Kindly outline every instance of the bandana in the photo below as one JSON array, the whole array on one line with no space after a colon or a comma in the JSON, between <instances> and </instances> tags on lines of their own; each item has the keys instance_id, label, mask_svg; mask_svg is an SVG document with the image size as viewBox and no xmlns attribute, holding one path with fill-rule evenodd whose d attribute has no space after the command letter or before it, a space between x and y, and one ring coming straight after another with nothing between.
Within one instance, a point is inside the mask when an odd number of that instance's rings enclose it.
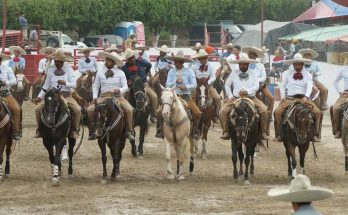
<instances>
[{"instance_id":1,"label":"bandana","mask_svg":"<svg viewBox=\"0 0 348 215\"><path fill-rule=\"evenodd\" d=\"M20 58L16 57L14 57L13 60L15 62L20 62Z\"/></svg>"},{"instance_id":2,"label":"bandana","mask_svg":"<svg viewBox=\"0 0 348 215\"><path fill-rule=\"evenodd\" d=\"M110 69L108 70L106 71L108 72L105 72L106 79L107 79L114 76L114 72Z\"/></svg>"},{"instance_id":3,"label":"bandana","mask_svg":"<svg viewBox=\"0 0 348 215\"><path fill-rule=\"evenodd\" d=\"M302 80L303 78L303 77L302 73L298 72L297 72L293 75L293 79L296 80Z\"/></svg>"},{"instance_id":4,"label":"bandana","mask_svg":"<svg viewBox=\"0 0 348 215\"><path fill-rule=\"evenodd\" d=\"M56 69L58 70L55 70L54 74L57 76L61 76L65 74L64 70L60 69Z\"/></svg>"},{"instance_id":5,"label":"bandana","mask_svg":"<svg viewBox=\"0 0 348 215\"><path fill-rule=\"evenodd\" d=\"M135 65L131 65L133 66L129 66L128 69L129 72L137 72L138 71L138 67Z\"/></svg>"},{"instance_id":6,"label":"bandana","mask_svg":"<svg viewBox=\"0 0 348 215\"><path fill-rule=\"evenodd\" d=\"M247 73L242 72L239 74L239 78L242 80L246 79L247 80L249 76L249 74Z\"/></svg>"},{"instance_id":7,"label":"bandana","mask_svg":"<svg viewBox=\"0 0 348 215\"><path fill-rule=\"evenodd\" d=\"M86 58L85 61L85 63L90 63L91 62L90 58Z\"/></svg>"},{"instance_id":8,"label":"bandana","mask_svg":"<svg viewBox=\"0 0 348 215\"><path fill-rule=\"evenodd\" d=\"M199 68L200 71L203 72L207 71L208 70L208 66L206 65L201 65Z\"/></svg>"}]
</instances>

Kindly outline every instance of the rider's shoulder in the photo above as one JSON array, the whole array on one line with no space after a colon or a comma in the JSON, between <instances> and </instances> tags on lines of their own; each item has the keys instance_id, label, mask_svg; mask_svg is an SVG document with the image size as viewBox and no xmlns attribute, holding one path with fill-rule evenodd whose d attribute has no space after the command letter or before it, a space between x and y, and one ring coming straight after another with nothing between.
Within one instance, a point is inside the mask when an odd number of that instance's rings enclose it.
<instances>
[{"instance_id":1,"label":"rider's shoulder","mask_svg":"<svg viewBox=\"0 0 348 215\"><path fill-rule=\"evenodd\" d=\"M12 68L6 65L0 65L0 68L1 72L5 73L6 72L11 72L12 71L13 72Z\"/></svg>"}]
</instances>

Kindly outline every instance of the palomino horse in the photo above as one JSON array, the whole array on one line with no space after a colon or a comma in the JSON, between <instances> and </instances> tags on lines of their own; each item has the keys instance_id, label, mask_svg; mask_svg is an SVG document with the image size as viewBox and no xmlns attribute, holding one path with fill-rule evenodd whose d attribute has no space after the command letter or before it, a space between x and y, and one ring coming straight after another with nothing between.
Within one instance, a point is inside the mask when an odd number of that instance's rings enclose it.
<instances>
[{"instance_id":1,"label":"palomino horse","mask_svg":"<svg viewBox=\"0 0 348 215\"><path fill-rule=\"evenodd\" d=\"M207 136L208 132L211 126L211 123L214 117L215 110L216 108L213 103L213 99L209 96L209 91L208 93L209 88L206 85L202 84L198 84L198 86L196 89L196 103L202 113L201 117L201 121L199 125L200 133L203 135L201 136L202 142L202 150L201 152L202 158L206 158L206 157L207 151L206 153Z\"/></svg>"},{"instance_id":2,"label":"palomino horse","mask_svg":"<svg viewBox=\"0 0 348 215\"><path fill-rule=\"evenodd\" d=\"M3 181L3 173L2 168L3 160L3 154L6 148L6 161L5 172L5 176L9 176L10 172L10 158L11 148L13 143L12 139L13 131L13 124L10 118L10 115L9 110L5 104L0 95L0 181Z\"/></svg>"},{"instance_id":3,"label":"palomino horse","mask_svg":"<svg viewBox=\"0 0 348 215\"><path fill-rule=\"evenodd\" d=\"M26 91L30 84L30 83L27 79L22 72L22 70L16 67L16 68L14 71L16 77L17 83L16 85L11 88L11 92L15 99L16 99L20 106L22 106L23 103L26 96Z\"/></svg>"},{"instance_id":4,"label":"palomino horse","mask_svg":"<svg viewBox=\"0 0 348 215\"><path fill-rule=\"evenodd\" d=\"M233 173L233 177L236 181L239 176L243 176L243 160L245 163L244 184L250 184L249 177L249 164L250 166L250 175L253 176L254 174L254 155L256 146L259 141L260 127L259 119L254 103L250 99L246 98L239 98L234 103L234 107L230 114L230 125L231 145L232 151ZM237 155L239 156L240 166L239 175L237 168ZM246 152L245 158L243 151L243 143L245 147Z\"/></svg>"},{"instance_id":5,"label":"palomino horse","mask_svg":"<svg viewBox=\"0 0 348 215\"><path fill-rule=\"evenodd\" d=\"M184 162L190 157L190 166L189 170L192 174L194 167L194 142L192 138L190 138L190 121L187 112L186 112L182 103L178 97L173 89L165 89L162 93L162 97L161 97L163 105L162 113L163 119L163 128L165 148L167 179L171 180L175 178L173 173L170 158L171 160L171 146L173 146L176 152L177 160L177 180L184 180L183 167Z\"/></svg>"},{"instance_id":6,"label":"palomino horse","mask_svg":"<svg viewBox=\"0 0 348 215\"><path fill-rule=\"evenodd\" d=\"M345 172L347 176L348 174L348 108L347 103L343 109L342 128L341 126L342 138L342 143L344 148L345 156Z\"/></svg>"},{"instance_id":7,"label":"palomino horse","mask_svg":"<svg viewBox=\"0 0 348 215\"><path fill-rule=\"evenodd\" d=\"M148 130L148 119L150 115L150 110L149 99L146 95L144 84L141 78L136 78L133 83L131 87L131 90L129 94L128 99L131 105L134 107L135 111L135 127L138 126L140 127L139 141L138 150L139 156L143 157L143 147L145 135L147 134ZM137 148L135 143L135 139L131 141L132 149L132 155L135 156L137 155Z\"/></svg>"},{"instance_id":8,"label":"palomino horse","mask_svg":"<svg viewBox=\"0 0 348 215\"><path fill-rule=\"evenodd\" d=\"M285 113L285 120L283 124L282 130L283 140L283 144L286 150L286 154L288 162L288 175L289 179L295 177L297 173L296 171L297 163L295 155L295 150L297 146L299 150L300 160L300 173L303 174L305 173L304 166L305 159L305 155L309 147L311 141L315 135L315 126L314 117L310 109L304 104L295 102L295 103L291 105Z\"/></svg>"},{"instance_id":9,"label":"palomino horse","mask_svg":"<svg viewBox=\"0 0 348 215\"><path fill-rule=\"evenodd\" d=\"M103 171L103 178L102 182L104 183L106 179L107 175L106 162L107 162L106 151L106 145L108 145L113 161L113 168L111 176L112 180L120 177L120 162L122 158L122 152L125 146L126 138L126 124L125 117L121 108L116 102L114 97L105 99L105 100L95 106L95 114L94 118L95 122L96 136L98 140L98 144L100 148L102 157Z\"/></svg>"},{"instance_id":10,"label":"palomino horse","mask_svg":"<svg viewBox=\"0 0 348 215\"><path fill-rule=\"evenodd\" d=\"M63 148L66 144L66 138L68 137L69 148L68 150L69 162L68 173L68 177L72 177L73 175L72 160L73 162L73 150L77 140L69 136L71 125L71 119L70 112L67 106L64 101L60 97L60 89L55 89L53 88L47 91L43 89L46 92L44 100L45 104L41 115L41 119L39 123L39 131L43 139L43 143L48 152L53 174L52 178L52 182L55 186L59 184L59 178L61 174L61 163L60 159Z\"/></svg>"}]
</instances>

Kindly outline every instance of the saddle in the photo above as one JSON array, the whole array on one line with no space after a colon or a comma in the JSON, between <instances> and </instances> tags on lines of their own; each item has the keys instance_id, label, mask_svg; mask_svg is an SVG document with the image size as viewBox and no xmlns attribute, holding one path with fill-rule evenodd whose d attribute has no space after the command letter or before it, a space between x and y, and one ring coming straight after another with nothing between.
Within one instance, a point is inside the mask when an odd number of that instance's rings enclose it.
<instances>
[{"instance_id":1,"label":"saddle","mask_svg":"<svg viewBox=\"0 0 348 215\"><path fill-rule=\"evenodd\" d=\"M1 104L4 108L6 113L10 115L11 117L11 113L9 107L8 109L8 104L6 100L5 99L1 97L1 101L0 99Z\"/></svg>"},{"instance_id":2,"label":"saddle","mask_svg":"<svg viewBox=\"0 0 348 215\"><path fill-rule=\"evenodd\" d=\"M242 101L246 102L250 108L253 112L256 117L258 118L259 116L256 109L254 102L249 98L247 97L242 97L244 98L239 98L234 101L233 106L236 107L232 109L231 113L230 111L230 116L233 116L234 114L235 109L237 107L241 104Z\"/></svg>"},{"instance_id":3,"label":"saddle","mask_svg":"<svg viewBox=\"0 0 348 215\"><path fill-rule=\"evenodd\" d=\"M183 99L179 97L180 100L187 114L190 121L192 122L193 120L193 115L190 109L189 108L188 104L187 104L186 100Z\"/></svg>"}]
</instances>

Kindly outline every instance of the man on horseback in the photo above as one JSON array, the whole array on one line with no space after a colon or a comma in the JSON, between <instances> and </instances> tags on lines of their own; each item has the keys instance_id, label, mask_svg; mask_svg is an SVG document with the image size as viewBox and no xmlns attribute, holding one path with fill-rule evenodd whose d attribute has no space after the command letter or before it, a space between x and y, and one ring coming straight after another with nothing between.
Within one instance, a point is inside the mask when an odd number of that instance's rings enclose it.
<instances>
[{"instance_id":1,"label":"man on horseback","mask_svg":"<svg viewBox=\"0 0 348 215\"><path fill-rule=\"evenodd\" d=\"M98 69L97 63L95 58L90 56L90 53L95 50L94 49L94 48L87 47L89 48L84 48L78 51L77 53L79 54L83 54L84 56L79 59L78 63L78 67L79 71L81 74L79 78L77 79L76 83L77 87L81 86L81 84L83 79L86 75L96 73Z\"/></svg>"},{"instance_id":2,"label":"man on horseback","mask_svg":"<svg viewBox=\"0 0 348 215\"><path fill-rule=\"evenodd\" d=\"M14 97L11 94L10 90L11 86L17 85L16 84L16 78L11 68L2 64L3 61L11 59L10 58L10 56L4 54L0 54L0 90L1 98L2 98L6 101L7 105L10 110L13 117L14 125L13 127L14 131L14 135L13 139L16 140L20 140L21 135L20 134L20 120L21 116L20 111L20 107L18 103ZM2 102L1 99L0 102Z\"/></svg>"},{"instance_id":3,"label":"man on horseback","mask_svg":"<svg viewBox=\"0 0 348 215\"><path fill-rule=\"evenodd\" d=\"M309 99L312 91L313 84L312 77L310 73L303 68L305 64L311 63L311 60L303 58L301 54L296 53L293 60L288 60L284 62L289 65L293 65L294 69L287 70L282 77L281 102L275 111L274 114L275 119L274 122L276 141L281 142L282 138L280 132L284 112L288 109L289 106L295 102L300 102L309 107L312 111L315 117L316 134L318 134L320 127L320 123L321 113L318 107ZM313 142L321 142L317 135L313 137Z\"/></svg>"},{"instance_id":4,"label":"man on horseback","mask_svg":"<svg viewBox=\"0 0 348 215\"><path fill-rule=\"evenodd\" d=\"M136 56L137 59L141 61L145 61L150 63L150 59L148 54L145 52L149 50L149 48L148 47L144 47L143 45L138 44L135 46L135 50L139 50L140 51ZM151 74L150 72L149 76Z\"/></svg>"},{"instance_id":5,"label":"man on horseback","mask_svg":"<svg viewBox=\"0 0 348 215\"><path fill-rule=\"evenodd\" d=\"M88 116L89 120L94 121L95 104L100 103L109 98L114 98L116 103L120 105L126 116L128 129L127 138L134 141L133 111L133 107L129 103L123 96L128 90L127 80L124 72L116 67L114 66L116 65L120 67L124 65L122 61L121 57L114 52L110 53L104 52L99 52L98 56L105 62L105 66L97 73L95 81L93 84L93 96L94 102L88 108ZM96 139L94 131L90 131L89 140ZM98 96L99 88L101 93L99 97Z\"/></svg>"},{"instance_id":6,"label":"man on horseback","mask_svg":"<svg viewBox=\"0 0 348 215\"><path fill-rule=\"evenodd\" d=\"M79 137L78 132L80 126L81 116L81 108L73 97L71 93L74 88L76 88L76 83L72 68L69 66L64 64L64 62L73 61L72 57L61 50L57 50L53 55L54 59L54 65L48 69L47 76L43 87L46 91L52 88L58 89L61 88L60 93L61 98L66 104L72 112L72 121L71 136L75 139ZM39 105L35 108L36 119L38 126L40 121L42 109L45 107L43 101L40 105L39 103L43 100L46 92L42 89L37 98L33 100L34 103ZM42 137L40 133L37 128L36 138Z\"/></svg>"},{"instance_id":7,"label":"man on horseback","mask_svg":"<svg viewBox=\"0 0 348 215\"><path fill-rule=\"evenodd\" d=\"M321 82L320 83L318 78L321 74L320 68L318 62L313 60L319 56L319 54L314 50L308 48L306 49L301 49L298 53L302 54L303 57L307 59L312 60L312 62L304 65L304 69L308 71L312 76L314 85L320 92L320 105L323 111L327 110L328 109L327 102L328 94L328 90Z\"/></svg>"},{"instance_id":8,"label":"man on horseback","mask_svg":"<svg viewBox=\"0 0 348 215\"><path fill-rule=\"evenodd\" d=\"M192 58L194 59L198 59L199 63L193 65L192 69L195 73L195 77L196 77L198 83L202 83L204 85L208 88L209 86L209 95L213 98L216 108L216 112L215 121L218 122L218 115L221 104L221 97L217 92L213 85L216 79L215 71L212 65L208 62L208 58L209 54L203 49L202 49Z\"/></svg>"},{"instance_id":9,"label":"man on horseback","mask_svg":"<svg viewBox=\"0 0 348 215\"><path fill-rule=\"evenodd\" d=\"M156 48L159 52L160 50L159 56L156 60L156 62L154 68L154 69L156 73L154 77L153 84L154 82L154 84L158 82L160 77L159 76L159 72L164 71L169 71L171 68L172 67L171 62L166 59L167 54L171 52L170 51L166 45L162 45L161 48Z\"/></svg>"},{"instance_id":10,"label":"man on horseback","mask_svg":"<svg viewBox=\"0 0 348 215\"><path fill-rule=\"evenodd\" d=\"M255 97L256 92L259 88L259 79L257 75L254 71L249 69L249 64L256 63L258 61L250 59L246 53L241 53L239 60L232 61L231 63L239 64L239 70L233 71L227 80L225 84L225 88L228 99L224 106L221 109L220 114L221 124L223 131L223 136L220 137L223 139L229 139L230 135L228 129L228 117L231 111L234 107L234 103L235 99L241 97L241 95L246 94L254 103L256 109L260 116L260 121L262 134L262 138L266 140L270 138L267 134L268 116L267 108L261 101Z\"/></svg>"},{"instance_id":11,"label":"man on horseback","mask_svg":"<svg viewBox=\"0 0 348 215\"><path fill-rule=\"evenodd\" d=\"M179 51L175 56L168 56L167 59L173 61L175 65L169 72L166 84L166 87L169 88L175 87L176 94L182 99L186 101L188 107L191 111L194 119L193 132L193 139L199 139L200 135L199 128L198 130L201 117L201 112L194 101L192 100L191 93L197 86L196 78L194 73L191 69L184 67L184 62L192 62L191 59L185 57L183 51ZM157 129L156 137L162 138L163 134L162 127L162 119L159 119ZM157 112L162 112L161 107Z\"/></svg>"},{"instance_id":12,"label":"man on horseback","mask_svg":"<svg viewBox=\"0 0 348 215\"><path fill-rule=\"evenodd\" d=\"M258 91L255 95L259 95L261 91L263 95L267 98L268 102L267 110L269 113L269 117L273 113L274 103L274 98L268 89L266 81L267 77L265 66L262 63L258 62L257 63L249 65L249 69L251 69L255 71L259 79L259 84L260 86ZM262 59L263 55L262 51L255 47L245 47L242 49L244 53L247 53L250 59L256 60L256 58Z\"/></svg>"}]
</instances>

